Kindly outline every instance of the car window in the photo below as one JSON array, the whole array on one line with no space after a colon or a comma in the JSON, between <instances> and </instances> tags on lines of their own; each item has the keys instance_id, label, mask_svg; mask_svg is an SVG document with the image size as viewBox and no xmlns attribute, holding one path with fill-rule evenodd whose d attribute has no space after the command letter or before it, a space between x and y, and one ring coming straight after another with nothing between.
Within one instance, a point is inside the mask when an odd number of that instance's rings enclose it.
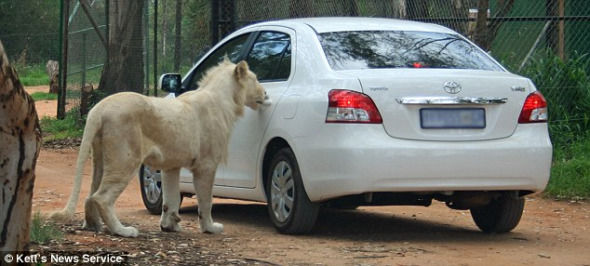
<instances>
[{"instance_id":1,"label":"car window","mask_svg":"<svg viewBox=\"0 0 590 266\"><path fill-rule=\"evenodd\" d=\"M319 38L328 62L334 70L372 69L379 68L438 68L471 69L502 71L501 67L486 54L460 36L453 34L430 32L393 31L351 31L349 32L331 32L319 34Z\"/></svg>"},{"instance_id":2,"label":"car window","mask_svg":"<svg viewBox=\"0 0 590 266\"><path fill-rule=\"evenodd\" d=\"M240 60L241 54L244 48L247 44L250 33L241 35L229 41L220 47L214 52L212 53L193 71L192 76L188 90L194 90L198 88L198 83L208 69L216 65L223 60L227 56L231 62L236 63Z\"/></svg>"},{"instance_id":3,"label":"car window","mask_svg":"<svg viewBox=\"0 0 590 266\"><path fill-rule=\"evenodd\" d=\"M284 33L266 31L260 33L253 45L251 50L246 58L251 70L257 75L259 82L287 80L290 74L291 66L291 47L289 35Z\"/></svg>"}]
</instances>

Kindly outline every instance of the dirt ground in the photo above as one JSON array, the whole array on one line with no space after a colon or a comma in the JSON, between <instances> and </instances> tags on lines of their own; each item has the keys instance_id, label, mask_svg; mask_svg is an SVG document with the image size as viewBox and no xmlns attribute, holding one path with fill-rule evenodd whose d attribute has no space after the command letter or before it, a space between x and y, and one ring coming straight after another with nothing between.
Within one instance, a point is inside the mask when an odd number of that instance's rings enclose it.
<instances>
[{"instance_id":1,"label":"dirt ground","mask_svg":"<svg viewBox=\"0 0 590 266\"><path fill-rule=\"evenodd\" d=\"M265 205L250 202L216 199L213 212L215 220L224 224L226 230L220 235L199 234L195 199L184 199L181 210L183 233L162 233L159 227L159 216L149 214L142 205L138 179L133 180L116 203L117 213L123 224L137 227L141 234L136 240L112 236L105 232L82 231L83 200L88 194L91 168L88 162L85 172L83 188L77 211L78 223L59 226L65 232L64 239L45 245L32 245L32 249L44 253L63 251L126 254L127 262L133 265L159 264L172 265L396 265L590 265L590 206L589 202L547 200L537 196L527 199L523 216L519 226L511 233L498 235L481 233L474 224L468 211L451 210L441 203L435 203L429 207L363 207L353 211L322 209L316 228L310 235L288 236L277 233L268 218ZM46 214L61 209L69 196L72 183L77 152L75 148L43 149L37 162L33 206L33 210ZM40 117L44 115L45 109L52 101L37 102Z\"/></svg>"}]
</instances>

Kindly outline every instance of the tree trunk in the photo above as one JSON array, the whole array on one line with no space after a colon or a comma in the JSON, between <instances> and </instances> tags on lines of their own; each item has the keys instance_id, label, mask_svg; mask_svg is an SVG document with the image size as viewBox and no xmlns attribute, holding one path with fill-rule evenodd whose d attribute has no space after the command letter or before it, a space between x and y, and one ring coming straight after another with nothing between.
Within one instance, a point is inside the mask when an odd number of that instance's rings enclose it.
<instances>
[{"instance_id":1,"label":"tree trunk","mask_svg":"<svg viewBox=\"0 0 590 266\"><path fill-rule=\"evenodd\" d=\"M41 141L41 133L37 113L32 99L24 90L13 67L9 63L3 47L0 41L0 171L0 182L2 186L0 198L0 252L9 251L28 251L30 223L31 217L31 204L35 175L35 165L39 153Z\"/></svg>"},{"instance_id":2,"label":"tree trunk","mask_svg":"<svg viewBox=\"0 0 590 266\"><path fill-rule=\"evenodd\" d=\"M495 39L501 27L505 20L494 20L490 22L488 32L487 41L487 45L485 46L485 50L490 50L493 42ZM494 13L494 17L506 17L510 12L514 6L515 0L498 0L498 11Z\"/></svg>"},{"instance_id":3,"label":"tree trunk","mask_svg":"<svg viewBox=\"0 0 590 266\"><path fill-rule=\"evenodd\" d=\"M109 7L109 31L108 58L103 71L98 88L102 97L124 91L143 92L144 82L143 38L142 29L143 25L142 12L144 9L144 1L111 0Z\"/></svg>"},{"instance_id":4,"label":"tree trunk","mask_svg":"<svg viewBox=\"0 0 590 266\"><path fill-rule=\"evenodd\" d=\"M176 5L176 21L175 30L176 34L175 39L175 44L174 65L174 70L175 72L179 72L180 67L181 51L181 40L182 18L182 0L177 0Z\"/></svg>"},{"instance_id":5,"label":"tree trunk","mask_svg":"<svg viewBox=\"0 0 590 266\"><path fill-rule=\"evenodd\" d=\"M487 46L487 37L488 27L487 23L488 15L489 4L489 0L479 0L478 6L478 10L476 23L476 27L474 35L474 42L481 47Z\"/></svg>"},{"instance_id":6,"label":"tree trunk","mask_svg":"<svg viewBox=\"0 0 590 266\"><path fill-rule=\"evenodd\" d=\"M406 0L391 0L392 12L394 18L406 18L407 16L407 5ZM413 0L409 0L411 1Z\"/></svg>"},{"instance_id":7,"label":"tree trunk","mask_svg":"<svg viewBox=\"0 0 590 266\"><path fill-rule=\"evenodd\" d=\"M346 5L345 9L348 10L347 15L352 16L360 16L360 11L358 6L355 0L349 0L344 2L345 6Z\"/></svg>"},{"instance_id":8,"label":"tree trunk","mask_svg":"<svg viewBox=\"0 0 590 266\"><path fill-rule=\"evenodd\" d=\"M162 57L165 58L166 54L166 44L168 27L167 18L167 8L168 10L167 0L161 0L162 8L162 26L161 35L162 47Z\"/></svg>"},{"instance_id":9,"label":"tree trunk","mask_svg":"<svg viewBox=\"0 0 590 266\"><path fill-rule=\"evenodd\" d=\"M428 18L429 17L428 6L428 0L412 0L406 2L406 12L407 18L412 20Z\"/></svg>"},{"instance_id":10,"label":"tree trunk","mask_svg":"<svg viewBox=\"0 0 590 266\"><path fill-rule=\"evenodd\" d=\"M452 22L451 23L451 28L460 33L464 35L466 35L468 32L469 25L468 21L462 21L459 19L464 18L468 18L469 16L469 1L465 0L453 0L451 4L453 5L453 11L454 9L453 16L453 17L458 19Z\"/></svg>"},{"instance_id":11,"label":"tree trunk","mask_svg":"<svg viewBox=\"0 0 590 266\"><path fill-rule=\"evenodd\" d=\"M49 93L57 94L59 89L58 79L59 73L59 63L56 61L52 60L48 60L47 64L46 65L46 70L48 74L49 80Z\"/></svg>"},{"instance_id":12,"label":"tree trunk","mask_svg":"<svg viewBox=\"0 0 590 266\"><path fill-rule=\"evenodd\" d=\"M475 43L479 45L483 49L487 51L491 49L492 44L500 29L504 21L505 20L492 20L489 24L487 21L489 5L489 0L479 0L478 13L475 35ZM514 6L515 0L497 0L497 11L493 15L493 17L504 17L508 15Z\"/></svg>"},{"instance_id":13,"label":"tree trunk","mask_svg":"<svg viewBox=\"0 0 590 266\"><path fill-rule=\"evenodd\" d=\"M313 16L313 0L291 0L290 3L289 7L290 17L294 18L301 17L308 17Z\"/></svg>"},{"instance_id":14,"label":"tree trunk","mask_svg":"<svg viewBox=\"0 0 590 266\"><path fill-rule=\"evenodd\" d=\"M93 84L89 84L81 88L80 101L80 113L81 117L83 117L87 115L90 110L91 106L93 102L92 98L93 92Z\"/></svg>"}]
</instances>

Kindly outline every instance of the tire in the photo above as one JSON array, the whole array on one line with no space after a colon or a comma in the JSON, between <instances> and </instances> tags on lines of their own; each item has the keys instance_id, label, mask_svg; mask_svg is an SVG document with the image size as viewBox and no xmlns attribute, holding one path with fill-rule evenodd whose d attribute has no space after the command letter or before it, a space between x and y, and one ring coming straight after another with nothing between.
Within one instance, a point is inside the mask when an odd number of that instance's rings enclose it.
<instances>
[{"instance_id":1,"label":"tire","mask_svg":"<svg viewBox=\"0 0 590 266\"><path fill-rule=\"evenodd\" d=\"M482 207L474 208L470 210L472 217L476 225L485 233L507 233L514 229L518 224L522 216L525 202L523 198L518 198L515 194L509 193L504 193L500 198L494 199L487 205Z\"/></svg>"},{"instance_id":2,"label":"tire","mask_svg":"<svg viewBox=\"0 0 590 266\"><path fill-rule=\"evenodd\" d=\"M319 204L311 202L305 191L297 161L294 154L290 148L283 148L274 155L268 168L266 181L267 205L270 218L275 227L280 233L287 234L301 234L306 233L312 230L318 217Z\"/></svg>"},{"instance_id":3,"label":"tire","mask_svg":"<svg viewBox=\"0 0 590 266\"><path fill-rule=\"evenodd\" d=\"M152 171L148 166L142 165L140 168L139 174L140 188L143 202L145 206L149 213L156 215L161 214L162 210L162 200L163 202L161 183L161 175L160 171Z\"/></svg>"}]
</instances>

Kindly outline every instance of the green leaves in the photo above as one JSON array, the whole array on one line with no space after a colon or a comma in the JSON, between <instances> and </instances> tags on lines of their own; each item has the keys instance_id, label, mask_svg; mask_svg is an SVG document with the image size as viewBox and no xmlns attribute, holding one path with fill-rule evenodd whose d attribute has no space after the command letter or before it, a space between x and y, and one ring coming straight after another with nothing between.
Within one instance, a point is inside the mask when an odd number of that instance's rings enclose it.
<instances>
[{"instance_id":1,"label":"green leaves","mask_svg":"<svg viewBox=\"0 0 590 266\"><path fill-rule=\"evenodd\" d=\"M533 80L537 87L543 94L548 101L550 120L549 126L552 139L555 145L566 145L579 138L587 136L590 129L590 77L587 72L590 68L588 54L580 55L574 51L568 59L563 60L549 50L537 54L525 68L521 74L527 76Z\"/></svg>"}]
</instances>

